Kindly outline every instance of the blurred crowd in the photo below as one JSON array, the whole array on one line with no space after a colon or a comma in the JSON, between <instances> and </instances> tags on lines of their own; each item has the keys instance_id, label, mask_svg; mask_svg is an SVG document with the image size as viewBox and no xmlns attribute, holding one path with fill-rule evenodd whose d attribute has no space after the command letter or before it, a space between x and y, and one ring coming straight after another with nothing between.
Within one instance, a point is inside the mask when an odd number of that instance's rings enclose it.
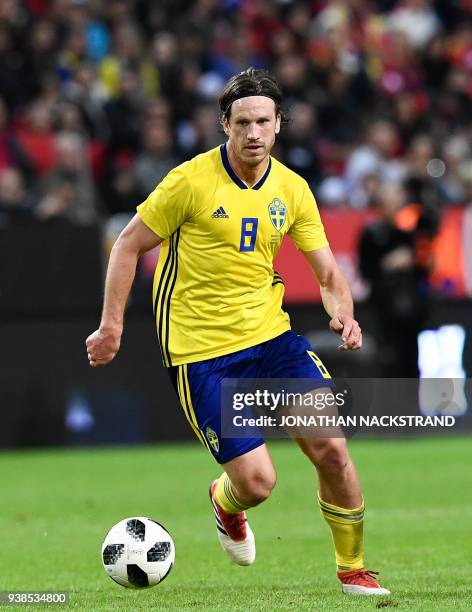
<instances>
[{"instance_id":1,"label":"blurred crowd","mask_svg":"<svg viewBox=\"0 0 472 612\"><path fill-rule=\"evenodd\" d=\"M434 207L472 202L472 0L389 0L105 0L1 0L0 5L0 225L31 221L56 221L86 224L121 213L131 213L173 166L222 142L216 101L223 84L230 76L252 65L273 71L281 84L291 119L276 143L274 155L307 180L322 206L347 206L361 209L375 206L388 184L396 186L398 201L422 202Z\"/></svg>"}]
</instances>

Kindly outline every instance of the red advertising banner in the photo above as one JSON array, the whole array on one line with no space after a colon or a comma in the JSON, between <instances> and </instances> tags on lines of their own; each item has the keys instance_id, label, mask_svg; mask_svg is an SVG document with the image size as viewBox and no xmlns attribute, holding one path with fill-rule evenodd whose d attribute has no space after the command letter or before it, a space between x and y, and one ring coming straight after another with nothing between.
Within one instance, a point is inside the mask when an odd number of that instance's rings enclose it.
<instances>
[{"instance_id":1,"label":"red advertising banner","mask_svg":"<svg viewBox=\"0 0 472 612\"><path fill-rule=\"evenodd\" d=\"M472 206L467 207L449 207L444 210L438 234L433 243L433 255L434 265L431 275L431 284L435 291L446 297L461 298L472 296ZM342 270L349 282L356 301L365 299L368 294L368 287L361 278L358 263L358 246L362 230L368 224L375 220L376 216L370 211L339 210L325 211L321 210L321 215L330 245ZM307 303L320 301L319 286L309 265L290 239L286 239L275 263L275 269L285 279L285 302L290 303Z\"/></svg>"}]
</instances>

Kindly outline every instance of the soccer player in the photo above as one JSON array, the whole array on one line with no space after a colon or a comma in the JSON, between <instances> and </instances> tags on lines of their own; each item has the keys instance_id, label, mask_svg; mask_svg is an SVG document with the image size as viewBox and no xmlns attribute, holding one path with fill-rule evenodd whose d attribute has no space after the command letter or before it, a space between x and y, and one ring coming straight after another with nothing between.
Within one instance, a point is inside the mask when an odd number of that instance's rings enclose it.
<instances>
[{"instance_id":1,"label":"soccer player","mask_svg":"<svg viewBox=\"0 0 472 612\"><path fill-rule=\"evenodd\" d=\"M211 485L210 492L220 544L232 560L241 565L251 565L255 558L255 539L246 517L246 510L266 500L275 484L276 473L263 438L233 438L221 436L220 384L223 378L311 378L313 391L332 387L330 376L306 339L290 330L289 316L282 310L283 280L273 269L273 262L285 234L290 235L316 274L332 331L341 336L340 350L358 350L362 343L361 329L354 318L351 292L331 253L313 195L305 181L269 155L284 118L279 86L269 73L251 68L231 78L220 95L221 122L228 142L173 169L137 209L137 213L120 235L111 252L106 281L101 326L85 340L91 367L106 366L117 354L122 336L125 306L140 255L162 243L153 290L154 311L163 361L169 372L187 418L196 435L225 471ZM317 470L319 507L332 532L338 575L345 593L368 595L389 595L389 591L379 586L374 573L364 568L363 516L364 504L357 474L343 437L298 437L296 442Z\"/></svg>"}]
</instances>

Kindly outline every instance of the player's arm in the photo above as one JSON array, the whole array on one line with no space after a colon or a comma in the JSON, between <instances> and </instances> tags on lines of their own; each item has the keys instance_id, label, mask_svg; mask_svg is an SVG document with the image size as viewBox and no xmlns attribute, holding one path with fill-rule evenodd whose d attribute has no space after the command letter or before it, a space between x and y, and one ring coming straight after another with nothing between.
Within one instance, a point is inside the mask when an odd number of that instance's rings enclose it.
<instances>
[{"instance_id":1,"label":"player's arm","mask_svg":"<svg viewBox=\"0 0 472 612\"><path fill-rule=\"evenodd\" d=\"M329 246L315 250L303 252L305 256L316 275L320 285L321 295L325 310L331 318L330 325L331 330L339 334L342 339L341 350L356 350L362 347L362 333L358 322L354 319L352 295L348 283L341 272Z\"/></svg>"},{"instance_id":2,"label":"player's arm","mask_svg":"<svg viewBox=\"0 0 472 612\"><path fill-rule=\"evenodd\" d=\"M99 328L87 338L86 343L89 362L92 367L105 366L113 359L119 350L123 328L124 314L127 299L135 276L137 263L139 256L157 246L163 240L145 225L138 215L135 215L128 225L123 230L112 248L109 260L106 278L103 310Z\"/></svg>"}]
</instances>

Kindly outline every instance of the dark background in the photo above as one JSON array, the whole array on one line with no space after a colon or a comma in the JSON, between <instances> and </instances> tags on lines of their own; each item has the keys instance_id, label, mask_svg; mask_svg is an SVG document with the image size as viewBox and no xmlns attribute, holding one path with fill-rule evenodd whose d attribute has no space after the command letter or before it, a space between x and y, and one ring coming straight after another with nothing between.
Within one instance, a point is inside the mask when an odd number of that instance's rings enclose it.
<instances>
[{"instance_id":1,"label":"dark background","mask_svg":"<svg viewBox=\"0 0 472 612\"><path fill-rule=\"evenodd\" d=\"M151 308L150 287L137 287L129 305L121 351L112 364L103 369L90 369L86 355L84 340L97 326L100 314L104 266L99 228L70 228L46 228L39 232L0 233L0 284L2 288L0 332L2 351L0 374L0 402L1 410L0 447L82 444L132 443L192 439L193 433L186 422L161 360ZM320 304L287 306L294 330L315 339L316 350L326 362L333 376L372 377L381 376L378 355L381 350L375 340L377 334L375 314L367 304L357 305L357 316L364 331L365 345L363 350L354 354L338 352L329 340L328 318ZM468 329L472 329L472 311L469 301L435 301L431 310L429 326L433 328L448 323L457 323ZM464 370L472 372L472 345L468 337L464 353Z\"/></svg>"}]
</instances>

